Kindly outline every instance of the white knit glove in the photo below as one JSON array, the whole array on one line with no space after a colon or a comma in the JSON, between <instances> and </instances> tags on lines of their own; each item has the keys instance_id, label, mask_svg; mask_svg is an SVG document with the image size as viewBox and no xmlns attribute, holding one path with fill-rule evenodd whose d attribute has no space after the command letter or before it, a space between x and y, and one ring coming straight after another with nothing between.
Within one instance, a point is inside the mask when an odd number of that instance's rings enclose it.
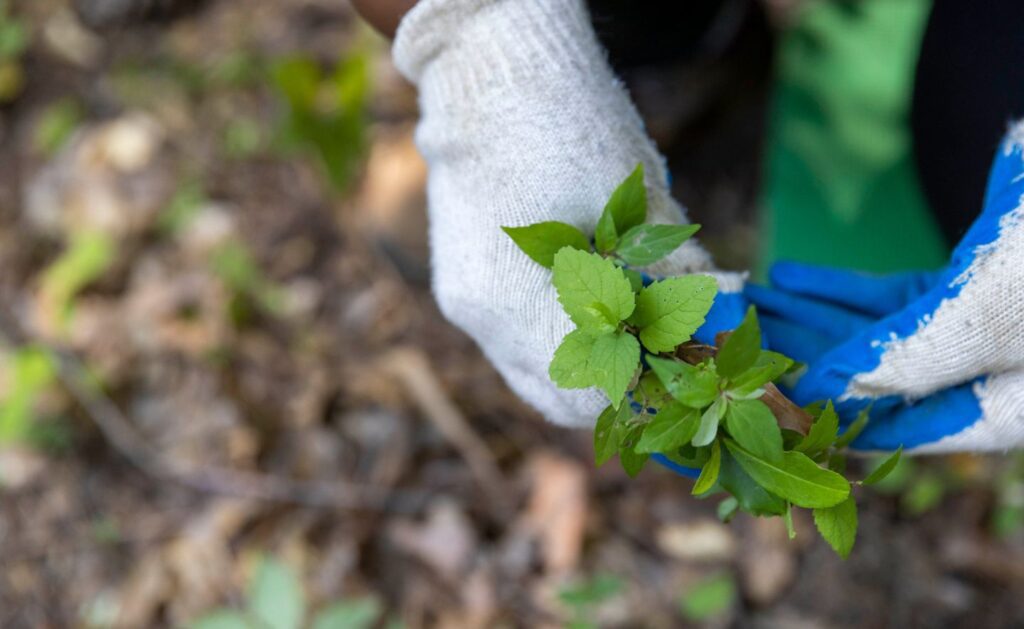
<instances>
[{"instance_id":1,"label":"white knit glove","mask_svg":"<svg viewBox=\"0 0 1024 629\"><path fill-rule=\"evenodd\" d=\"M474 338L514 391L552 421L567 426L590 426L607 402L597 390L570 391L557 388L549 379L548 367L557 346L573 326L558 304L548 271L523 254L500 228L558 219L591 234L611 191L641 162L646 166L650 223L684 222L684 211L669 195L663 162L624 89L611 72L580 0L423 0L402 20L393 52L397 67L420 88L421 118L416 140L430 167L428 190L434 292L444 315ZM741 277L717 273L719 289L733 295L716 300L717 311L702 331L706 335L731 326L742 317ZM663 275L713 270L707 253L692 241L648 271Z\"/></svg>"}]
</instances>

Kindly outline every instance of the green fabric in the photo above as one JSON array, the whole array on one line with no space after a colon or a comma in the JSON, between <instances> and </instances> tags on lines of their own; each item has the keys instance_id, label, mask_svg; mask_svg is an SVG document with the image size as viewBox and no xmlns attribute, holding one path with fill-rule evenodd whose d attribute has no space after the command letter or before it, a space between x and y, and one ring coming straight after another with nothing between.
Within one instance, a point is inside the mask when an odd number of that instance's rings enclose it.
<instances>
[{"instance_id":1,"label":"green fabric","mask_svg":"<svg viewBox=\"0 0 1024 629\"><path fill-rule=\"evenodd\" d=\"M785 259L850 267L877 272L938 267L947 260L948 248L922 196L912 161L909 113L917 55L931 0L862 0L858 2L810 1L781 40L777 65L778 81L770 119L762 235L764 244L758 266L761 273L775 260Z\"/></svg>"}]
</instances>

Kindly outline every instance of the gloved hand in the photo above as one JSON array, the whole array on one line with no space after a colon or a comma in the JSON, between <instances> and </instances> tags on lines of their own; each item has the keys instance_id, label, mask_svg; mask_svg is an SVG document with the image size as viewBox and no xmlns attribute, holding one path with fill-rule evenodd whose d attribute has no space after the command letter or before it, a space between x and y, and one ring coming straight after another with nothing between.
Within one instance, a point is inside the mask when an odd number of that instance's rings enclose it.
<instances>
[{"instance_id":1,"label":"gloved hand","mask_svg":"<svg viewBox=\"0 0 1024 629\"><path fill-rule=\"evenodd\" d=\"M557 346L573 326L559 304L547 270L526 257L500 228L504 226L521 226L547 220L568 222L591 234L611 192L641 161L645 166L649 199L649 223L679 223L686 217L669 194L663 162L626 93L607 64L581 0L421 0L399 25L394 51L396 65L420 90L421 116L416 140L430 167L428 190L434 292L445 316L472 336L515 392L552 421L567 426L591 426L607 402L597 390L560 390L549 380L548 367ZM744 312L741 276L718 274L720 296L702 332L704 339L738 324ZM669 257L646 270L653 275L714 271L707 253L690 241Z\"/></svg>"},{"instance_id":2,"label":"gloved hand","mask_svg":"<svg viewBox=\"0 0 1024 629\"><path fill-rule=\"evenodd\" d=\"M893 449L902 444L919 452L970 450L1004 450L1024 444L1024 123L1018 123L1004 140L991 170L982 213L953 252L949 266L939 272L905 273L882 277L793 263L780 263L771 270L772 289L750 286L745 293L760 308L762 324L774 348L810 365L792 393L798 403L831 398L846 421L870 402L874 403L868 427L854 445L870 449Z\"/></svg>"}]
</instances>

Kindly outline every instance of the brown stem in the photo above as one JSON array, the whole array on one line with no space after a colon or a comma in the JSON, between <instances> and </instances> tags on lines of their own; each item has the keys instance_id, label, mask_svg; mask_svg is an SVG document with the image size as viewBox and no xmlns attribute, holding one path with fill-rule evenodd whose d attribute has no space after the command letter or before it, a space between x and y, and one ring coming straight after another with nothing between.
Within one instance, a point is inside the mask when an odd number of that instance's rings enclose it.
<instances>
[{"instance_id":1,"label":"brown stem","mask_svg":"<svg viewBox=\"0 0 1024 629\"><path fill-rule=\"evenodd\" d=\"M810 414L787 397L772 383L768 383L764 385L765 392L760 399L766 404L775 416L780 428L792 430L806 436L809 432L814 420Z\"/></svg>"}]
</instances>

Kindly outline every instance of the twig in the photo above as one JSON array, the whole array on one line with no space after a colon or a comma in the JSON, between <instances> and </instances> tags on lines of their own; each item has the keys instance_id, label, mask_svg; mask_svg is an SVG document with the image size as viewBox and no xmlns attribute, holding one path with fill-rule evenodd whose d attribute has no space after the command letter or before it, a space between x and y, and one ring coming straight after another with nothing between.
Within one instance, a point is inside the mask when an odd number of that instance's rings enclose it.
<instances>
[{"instance_id":1,"label":"twig","mask_svg":"<svg viewBox=\"0 0 1024 629\"><path fill-rule=\"evenodd\" d=\"M455 448L466 461L476 480L501 509L507 508L505 487L506 483L488 447L474 431L461 412L446 394L429 361L421 350L413 348L398 348L387 354L382 360L383 367L398 378L405 387L410 397L426 418Z\"/></svg>"}]
</instances>

